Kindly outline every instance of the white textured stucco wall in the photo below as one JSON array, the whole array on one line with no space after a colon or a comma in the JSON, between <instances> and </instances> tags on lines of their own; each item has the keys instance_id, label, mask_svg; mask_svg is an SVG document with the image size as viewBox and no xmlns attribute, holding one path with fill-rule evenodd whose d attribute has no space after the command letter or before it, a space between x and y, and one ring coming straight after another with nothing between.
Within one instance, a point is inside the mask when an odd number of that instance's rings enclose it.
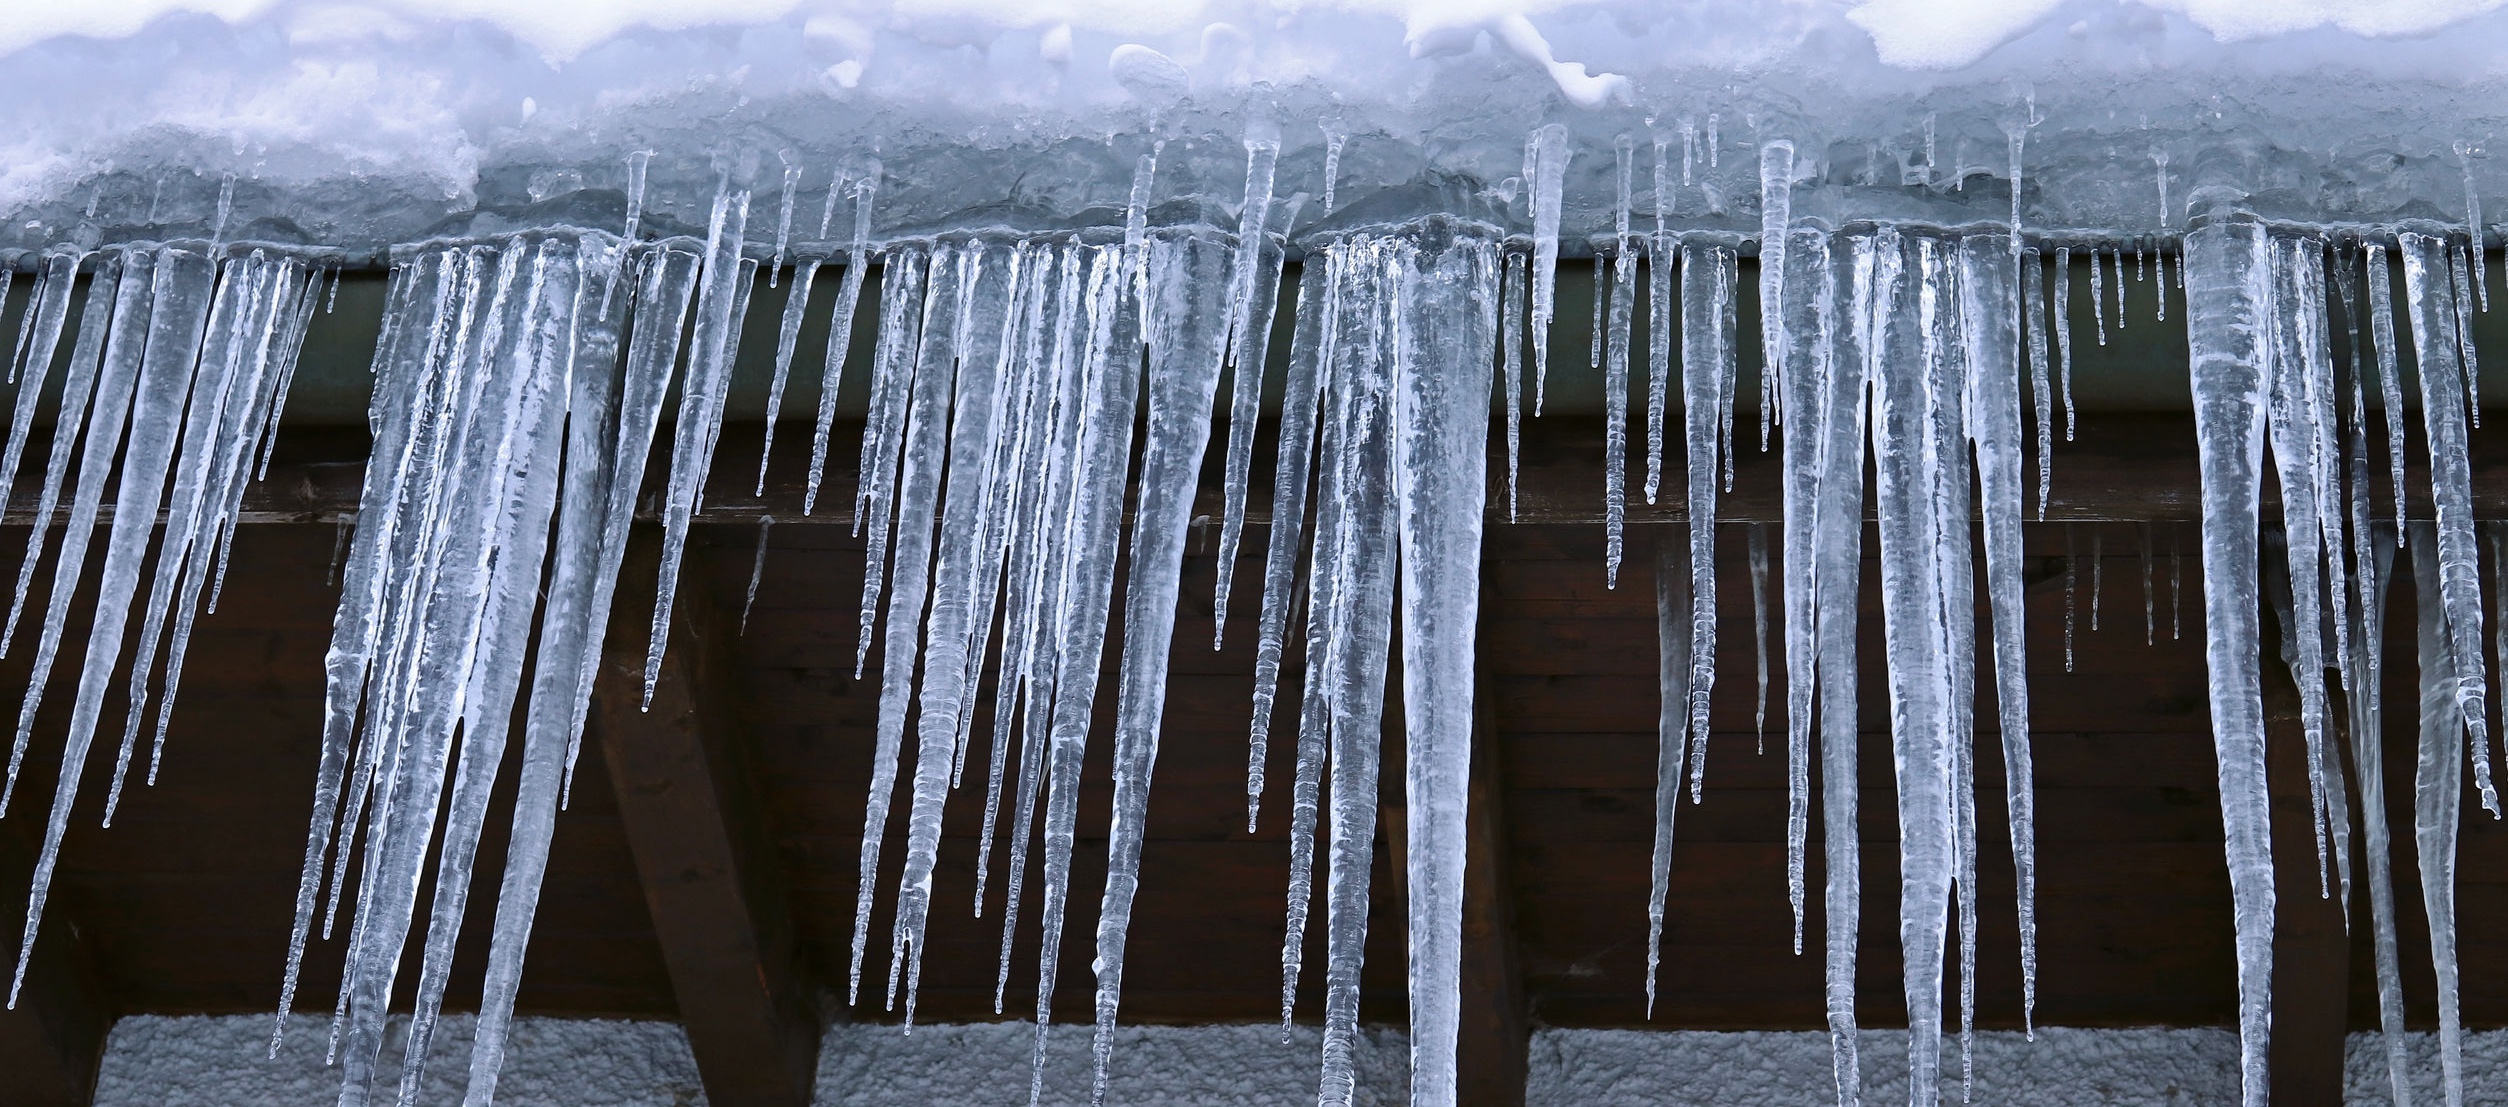
<instances>
[{"instance_id":1,"label":"white textured stucco wall","mask_svg":"<svg viewBox=\"0 0 2508 1107\"><path fill-rule=\"evenodd\" d=\"M1825 1034L1545 1030L1532 1043L1530 1107L1825 1106L1833 1102ZM312 1107L335 1099L336 1071L321 1066L327 1019L297 1017L279 1059L266 1060L267 1016L183 1017L134 1016L115 1025L100 1075L97 1107ZM2227 1030L2045 1030L2033 1044L2009 1032L1979 1035L1976 1102L2075 1107L2184 1107L2235 1102L2236 1041ZM929 1026L904 1036L894 1026L840 1025L831 1030L822 1056L817 1101L823 1107L1025 1104L1031 1029L1023 1023ZM497 1096L507 1107L681 1107L704 1102L684 1037L673 1023L590 1020L520 1019ZM1111 1103L1265 1107L1312 1103L1319 1034L1301 1026L1287 1045L1273 1026L1131 1027L1120 1031ZM1360 1105L1401 1103L1407 1050L1399 1030L1370 1029L1358 1051ZM1059 1025L1052 1036L1044 1102L1058 1107L1086 1102L1089 1028ZM2508 1103L2508 1030L2467 1035L2465 1077L2468 1103ZM1905 1035L1881 1030L1863 1035L1864 1094L1872 1104L1903 1101ZM422 1101L428 1107L459 1103L471 1026L467 1016L450 1016L440 1032L438 1060ZM2354 1034L2347 1049L2348 1104L2387 1103L2382 1045L2374 1034ZM2434 1034L2415 1034L2417 1100L2438 1102ZM1946 1056L1946 1077L1957 1080L1956 1048Z\"/></svg>"}]
</instances>

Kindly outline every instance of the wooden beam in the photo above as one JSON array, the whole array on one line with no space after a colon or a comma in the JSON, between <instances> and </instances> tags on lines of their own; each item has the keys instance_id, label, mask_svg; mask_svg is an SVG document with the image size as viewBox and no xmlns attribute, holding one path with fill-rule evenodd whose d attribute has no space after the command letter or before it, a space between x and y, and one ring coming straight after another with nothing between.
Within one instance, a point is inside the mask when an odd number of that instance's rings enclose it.
<instances>
[{"instance_id":1,"label":"wooden beam","mask_svg":"<svg viewBox=\"0 0 2508 1107\"><path fill-rule=\"evenodd\" d=\"M2055 448L2047 522L2194 521L2200 516L2192 418L2181 414L2092 413L2082 416L2078 435ZM753 487L762 424L725 426L699 519L712 522L754 521L771 515L779 525L849 525L856 478L853 442L840 440L831 455L814 514L803 514L808 433L788 426L763 495ZM1601 420L1556 416L1524 423L1517 511L1508 513L1503 436L1492 434L1488 515L1491 524L1591 524L1604 520ZM367 445L363 433L335 428L291 428L266 479L247 487L242 520L249 523L332 522L355 516ZM1781 522L1779 456L1744 444L1736 451L1733 490L1718 497L1719 518L1731 522ZM1678 444L1670 442L1662 493L1650 506L1638 491L1645 464L1641 437L1630 457L1629 524L1686 519ZM2473 511L2482 519L2508 519L2508 465L2474 468ZM2408 449L2409 516L2431 518L2425 449ZM2471 451L2477 457L2508 458L2508 424L2473 431ZM1195 511L1216 518L1221 509L1220 465L1207 466ZM25 524L33 515L35 482L22 482L0 523ZM1258 473L1246 504L1249 522L1267 521L1269 480ZM656 489L668 477L668 458L657 455L647 472ZM2265 518L2278 518L2277 492L2268 485L2263 494ZM2382 496L2372 506L2377 519L2393 518L2393 506ZM842 440L858 435L859 427L840 428Z\"/></svg>"},{"instance_id":2,"label":"wooden beam","mask_svg":"<svg viewBox=\"0 0 2508 1107\"><path fill-rule=\"evenodd\" d=\"M1467 814L1467 848L1463 908L1462 1004L1457 1077L1458 1103L1518 1107L1524 1104L1529 1050L1529 1018L1515 926L1515 891L1510 872L1510 843L1505 827L1493 693L1484 661L1475 692L1475 721Z\"/></svg>"},{"instance_id":3,"label":"wooden beam","mask_svg":"<svg viewBox=\"0 0 2508 1107\"><path fill-rule=\"evenodd\" d=\"M83 1107L91 1102L99 1063L116 1011L73 916L57 893L47 912L15 1007L0 1010L0 1102L19 1107ZM37 850L20 825L0 823L0 887L21 910L4 916L8 934L22 933L23 890L32 874ZM12 943L6 960L13 965L17 951Z\"/></svg>"},{"instance_id":4,"label":"wooden beam","mask_svg":"<svg viewBox=\"0 0 2508 1107\"><path fill-rule=\"evenodd\" d=\"M2344 1087L2343 1056L2348 1024L2350 943L2339 885L2331 895L2320 895L2333 880L2330 853L2320 868L2299 696L2283 657L2279 630L2269 632L2263 650L2263 692L2267 730L2267 768L2276 896L2271 990L2273 1014L2268 1054L2268 1092L2274 1107L2341 1107ZM2268 571L2268 590L2288 595L2286 579ZM2338 720L2330 720L2326 740L2339 746L2342 739ZM2338 702L2329 693L2329 713L2339 715Z\"/></svg>"},{"instance_id":5,"label":"wooden beam","mask_svg":"<svg viewBox=\"0 0 2508 1107\"><path fill-rule=\"evenodd\" d=\"M657 529L639 525L630 540L595 692L594 721L683 1022L708 1100L717 1107L806 1107L811 1097L820 1027L811 985L800 965L781 879L755 799L732 688L731 628L705 592L700 550L691 548L672 616L669 646L648 710L638 709L661 550Z\"/></svg>"}]
</instances>

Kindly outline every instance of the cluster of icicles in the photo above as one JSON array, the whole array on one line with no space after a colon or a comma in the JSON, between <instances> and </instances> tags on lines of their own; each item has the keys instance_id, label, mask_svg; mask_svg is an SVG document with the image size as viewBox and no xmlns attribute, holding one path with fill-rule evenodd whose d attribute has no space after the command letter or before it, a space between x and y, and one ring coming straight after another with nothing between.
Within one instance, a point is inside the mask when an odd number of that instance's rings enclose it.
<instances>
[{"instance_id":1,"label":"cluster of icicles","mask_svg":"<svg viewBox=\"0 0 2508 1107\"><path fill-rule=\"evenodd\" d=\"M975 910L990 891L997 832L1008 838L999 1010L1042 804L1042 920L1031 1099L1037 1096L1109 619L1121 607L1113 817L1095 958L1094 1099L1106 1089L1193 496L1227 396L1220 565L1233 564L1276 304L1294 305L1263 571L1248 783L1249 822L1259 817L1285 639L1303 627L1282 1014L1292 1014L1324 820L1327 961L1320 1103L1345 1104L1353 1088L1381 723L1398 615L1402 652L1412 1103L1452 1104L1486 436L1501 419L1511 507L1522 396L1544 392L1567 136L1548 127L1527 142L1523 187L1531 238L1432 215L1402 226L1309 237L1293 296L1282 295L1290 224L1304 193L1275 202L1275 138L1250 139L1245 197L1234 232L1147 224L1155 157L1139 159L1125 225L1100 231L873 243L877 170L831 188L818 239L848 195L850 249L798 250L778 334L768 419L780 411L810 287L841 264L804 510L813 511L859 309L876 312L869 411L851 520L867 536L858 675L879 638L880 692L847 995L858 1002L883 847L900 778L911 779L886 1001L911 1021L945 804L989 733ZM437 857L399 1100L416 1097L517 703L526 704L514 824L501 882L467 1098L490 1102L557 812L566 799L631 521L662 519L657 609L645 693L662 659L677 569L719 434L732 359L758 278L782 279L797 176L788 172L771 254L749 235L751 194L727 186L704 238L639 239L634 189L625 235L569 230L408 248L397 254L374 365L373 442L327 659L328 704L282 1010L292 1005L298 965L361 863L329 1053L343 1068L340 1102L373 1096L400 959ZM1964 1089L1972 1024L1977 924L1974 717L1980 658L1991 660L2009 800L2027 1017L2035 999L2032 796L2023 631L2024 438L2032 427L2043 516L2059 397L2070 433L2069 269L2016 227L1823 229L1790 217L1795 151L1762 148L1763 449L1777 425L1784 491L1777 570L1789 764L1789 886L1800 950L1812 758L1821 757L1823 826L1857 826L1855 601L1863 518L1878 519L1900 850L1912 1104L1939 1100L1950 936L1956 924ZM2246 1102L2262 1103L2272 916L2258 614L2269 593L2300 693L2319 837L2351 883L2347 788L2383 811L2376 676L2384 580L2406 549L2424 602L2415 815L2436 959L2447 1099L2460 1100L2451 892L2457 773L2490 781L2475 527L2470 514L2471 306L2481 287L2462 241L2412 229L2336 248L2323 237L2225 217L2188 233L2178 277L2185 288L2203 466L2203 578L2228 859L2234 880ZM9 488L56 360L65 365L55 433L10 626L75 471L33 682L14 746L12 787L110 484L102 588L21 952L21 974L124 635L124 611L143 613L113 791L128 771L161 644L157 745L204 587L212 610L244 487L270 442L322 274L274 251L198 243L39 258L37 285L13 362L20 381L0 481ZM1653 1001L1676 811L1703 795L1707 705L1715 674L1714 504L1731 481L1738 242L1670 230L1658 205L1651 234L1630 229L1633 149L1620 143L1617 233L1597 244L1594 362L1605 371L1608 565L1615 582L1622 550L1630 372L1646 367L1644 496L1664 475L1666 409L1677 378L1687 532L1658 546L1663 681L1647 1002ZM2367 390L2374 380L2399 505L2407 410L2398 376L2388 251L2399 255L2430 456L2435 523L2372 522ZM1841 1105L1859 1100L1854 986L1860 876L1851 835L1826 841L1827 1004ZM2407 1098L2385 821L2364 824L2382 1010L2399 1104ZM2122 251L2093 252L2092 292L2105 333L2106 271L2124 324ZM670 464L657 504L639 502L669 395ZM2328 669L2351 716L2352 768L2330 740ZM2257 518L2266 444L2282 491L2277 532ZM1649 347L1632 349L1641 279ZM1657 197L1668 197L1671 159L1656 147ZM57 357L78 284L73 350Z\"/></svg>"}]
</instances>

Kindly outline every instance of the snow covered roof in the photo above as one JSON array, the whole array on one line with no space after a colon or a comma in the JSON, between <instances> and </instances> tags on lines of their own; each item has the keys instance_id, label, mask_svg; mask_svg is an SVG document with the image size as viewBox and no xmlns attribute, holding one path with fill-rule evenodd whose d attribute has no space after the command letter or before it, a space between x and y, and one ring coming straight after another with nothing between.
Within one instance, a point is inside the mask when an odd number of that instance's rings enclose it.
<instances>
[{"instance_id":1,"label":"snow covered roof","mask_svg":"<svg viewBox=\"0 0 2508 1107\"><path fill-rule=\"evenodd\" d=\"M1135 154L1163 142L1158 201L1236 201L1249 119L1274 120L1282 136L1282 191L1320 193L1330 134L1348 135L1335 175L1341 208L1390 192L1372 211L1396 217L1421 206L1420 192L1480 191L1513 211L1526 134L1550 121L1571 129L1568 238L1609 226L1611 142L1622 133L1686 159L1668 214L1680 227L1756 230L1756 144L1785 137L1799 147L1797 215L1955 223L2007 219L2017 133L2026 227L2102 238L2178 230L2185 196L2208 174L2262 195L2265 213L2298 220L2464 219L2467 194L2508 180L2483 151L2497 129L2508 20L2494 0L2393 3L2198 0L1965 3L1730 0L1676 4L1542 0L1262 2L1099 0L102 0L0 11L0 53L16 76L0 135L0 201L13 245L227 234L366 252L437 233L568 222L610 227L623 215L627 151L651 150L650 227L698 226L725 176L770 193L788 169L808 200L878 160L884 171L882 234L982 222L1090 223L1122 209ZM1651 179L1640 173L1638 207L1651 212Z\"/></svg>"}]
</instances>

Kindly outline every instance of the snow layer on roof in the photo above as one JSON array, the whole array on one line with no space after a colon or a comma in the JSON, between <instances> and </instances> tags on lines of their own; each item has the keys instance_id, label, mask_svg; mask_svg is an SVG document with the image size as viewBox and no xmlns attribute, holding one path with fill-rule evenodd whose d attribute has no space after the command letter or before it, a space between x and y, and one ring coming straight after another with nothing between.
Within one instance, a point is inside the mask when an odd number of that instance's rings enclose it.
<instances>
[{"instance_id":1,"label":"snow layer on roof","mask_svg":"<svg viewBox=\"0 0 2508 1107\"><path fill-rule=\"evenodd\" d=\"M2009 217L2009 134L2025 130L2023 224L2044 231L2110 238L2172 231L2184 217L2159 203L2161 178L2178 206L2208 177L2263 195L2269 215L2325 221L2462 217L2466 163L2479 192L2508 186L2508 163L2486 155L2508 116L2508 17L2497 0L1695 0L290 0L88 0L0 6L0 56L15 77L0 116L0 247L213 234L367 250L496 221L609 225L622 215L625 157L654 152L649 224L665 234L700 223L718 185L752 186L773 203L785 164L800 165L801 212L812 212L834 179L876 155L886 168L878 230L901 235L995 217L1080 223L1122 206L1135 156L1163 143L1157 198L1230 207L1241 188L1248 117L1282 122L1281 190L1319 196L1326 131L1349 135L1337 195L1378 218L1412 213L1460 190L1516 211L1523 136L1543 123L1566 123L1574 145L1566 225L1572 238L1609 226L1609 153L1618 134L1638 136L1641 212L1650 212L1653 146L1694 155L1670 215L1682 227L1745 233L1756 227L1756 143L1783 136L1799 149L1800 215L1952 222ZM216 226L217 199L234 182L230 226Z\"/></svg>"}]
</instances>

